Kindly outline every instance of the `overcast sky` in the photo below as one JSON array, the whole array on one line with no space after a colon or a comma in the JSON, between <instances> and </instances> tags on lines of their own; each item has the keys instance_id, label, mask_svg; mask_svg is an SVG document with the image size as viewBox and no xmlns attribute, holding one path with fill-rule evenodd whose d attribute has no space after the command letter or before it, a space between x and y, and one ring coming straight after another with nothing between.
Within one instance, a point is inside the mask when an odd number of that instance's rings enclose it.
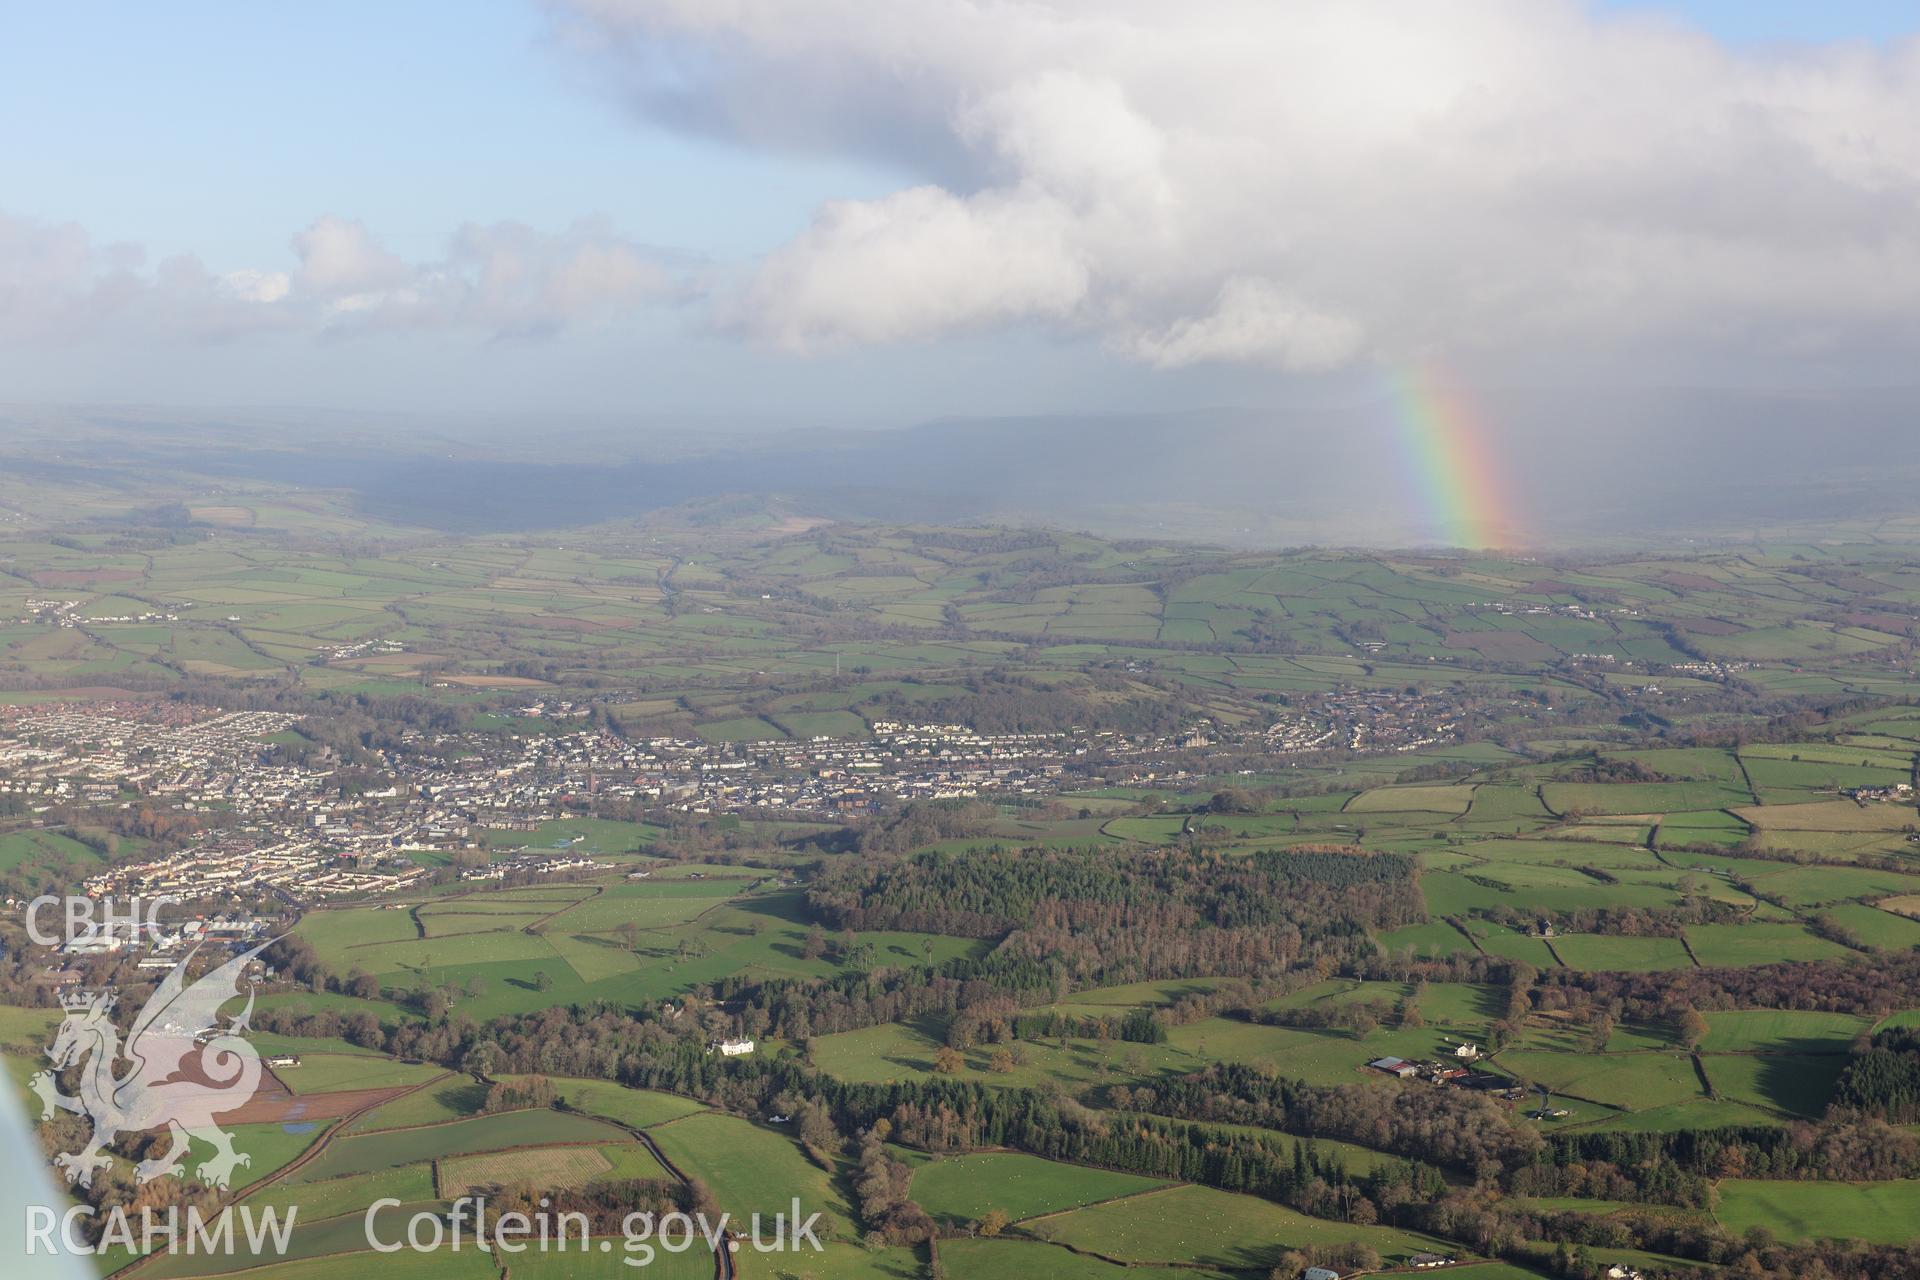
<instances>
[{"instance_id":1,"label":"overcast sky","mask_svg":"<svg viewBox=\"0 0 1920 1280\"><path fill-rule=\"evenodd\" d=\"M1245 403L1360 391L1400 366L1439 359L1477 382L1912 382L1920 309L1920 2L1705 0L1596 5L1563 0L446 0L442 3L16 5L0 36L0 400L442 409L691 412L825 422L913 421L941 415Z\"/></svg>"}]
</instances>

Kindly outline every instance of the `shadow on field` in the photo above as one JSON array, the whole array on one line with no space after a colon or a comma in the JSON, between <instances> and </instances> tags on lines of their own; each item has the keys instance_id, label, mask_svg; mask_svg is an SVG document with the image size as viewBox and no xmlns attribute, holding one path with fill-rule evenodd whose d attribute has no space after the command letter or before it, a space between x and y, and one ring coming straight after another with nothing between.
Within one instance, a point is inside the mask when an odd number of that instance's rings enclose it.
<instances>
[{"instance_id":1,"label":"shadow on field","mask_svg":"<svg viewBox=\"0 0 1920 1280\"><path fill-rule=\"evenodd\" d=\"M1758 1056L1759 1068L1755 1080L1760 1099L1768 1106L1797 1116L1816 1117L1825 1111L1838 1077L1848 1061L1847 1055L1837 1051L1834 1042L1830 1040L1796 1038L1780 1041L1777 1050Z\"/></svg>"},{"instance_id":2,"label":"shadow on field","mask_svg":"<svg viewBox=\"0 0 1920 1280\"><path fill-rule=\"evenodd\" d=\"M1490 1021L1498 1020L1506 1016L1506 1001L1504 993L1492 987L1481 986L1473 990L1473 1005L1475 1013Z\"/></svg>"}]
</instances>

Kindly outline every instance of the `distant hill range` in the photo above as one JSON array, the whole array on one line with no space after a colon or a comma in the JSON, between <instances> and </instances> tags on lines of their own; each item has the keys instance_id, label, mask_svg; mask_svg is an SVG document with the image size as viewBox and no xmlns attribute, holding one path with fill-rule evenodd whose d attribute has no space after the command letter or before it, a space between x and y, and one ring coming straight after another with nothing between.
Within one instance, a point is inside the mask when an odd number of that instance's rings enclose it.
<instances>
[{"instance_id":1,"label":"distant hill range","mask_svg":"<svg viewBox=\"0 0 1920 1280\"><path fill-rule=\"evenodd\" d=\"M1179 537L1248 545L1336 544L1401 546L1451 543L1460 529L1444 517L1461 496L1445 472L1471 473L1481 523L1507 546L1635 546L1689 536L1717 540L1755 536L1920 536L1920 392L1552 391L1502 391L1481 396L1479 438L1416 442L1386 403L1277 410L1223 408L1174 413L943 420L901 430L732 433L663 424L413 421L234 413L213 420L149 410L13 410L0 425L0 451L18 475L102 481L114 473L134 488L160 475L238 485L254 482L349 491L366 514L390 522L463 532L574 527L735 495L779 496L793 511L839 519L1039 523L1134 537Z\"/></svg>"}]
</instances>

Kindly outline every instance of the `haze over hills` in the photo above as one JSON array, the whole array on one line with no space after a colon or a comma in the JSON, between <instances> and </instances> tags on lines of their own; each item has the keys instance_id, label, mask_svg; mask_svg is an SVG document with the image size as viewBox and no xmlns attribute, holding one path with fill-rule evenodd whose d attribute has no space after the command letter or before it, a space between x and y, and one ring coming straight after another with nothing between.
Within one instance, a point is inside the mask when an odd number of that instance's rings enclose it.
<instances>
[{"instance_id":1,"label":"haze over hills","mask_svg":"<svg viewBox=\"0 0 1920 1280\"><path fill-rule=\"evenodd\" d=\"M1675 538L1740 539L1759 517L1807 533L1890 534L1920 471L1908 448L1915 422L1915 394L1901 390L1773 392L1706 390L1506 390L1479 396L1469 430L1478 476L1437 475L1409 411L1380 400L1310 407L1196 409L1184 412L945 419L899 430L688 430L663 421L571 420L539 424L245 411L206 417L154 410L13 410L6 465L21 480L105 482L170 474L183 497L217 486L284 485L347 491L366 514L397 524L463 532L576 527L721 497L781 497L796 511L828 518L1012 523L1084 528L1112 536L1175 536L1251 546L1311 543L1369 546L1480 544L1539 549L1643 544Z\"/></svg>"}]
</instances>

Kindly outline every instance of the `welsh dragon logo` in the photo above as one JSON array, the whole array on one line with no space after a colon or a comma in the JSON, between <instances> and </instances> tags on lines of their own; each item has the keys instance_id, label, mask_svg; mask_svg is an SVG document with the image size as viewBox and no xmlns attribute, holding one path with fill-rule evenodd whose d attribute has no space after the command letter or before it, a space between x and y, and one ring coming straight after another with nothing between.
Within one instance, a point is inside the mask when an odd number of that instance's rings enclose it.
<instances>
[{"instance_id":1,"label":"welsh dragon logo","mask_svg":"<svg viewBox=\"0 0 1920 1280\"><path fill-rule=\"evenodd\" d=\"M51 1119L57 1107L92 1119L90 1140L79 1151L54 1157L69 1181L90 1186L95 1171L112 1163L104 1148L122 1133L169 1128L173 1142L165 1154L138 1163L135 1176L140 1183L182 1171L193 1139L211 1145L215 1152L197 1167L201 1180L215 1187L229 1187L234 1169L250 1164L250 1156L234 1151L231 1137L213 1118L239 1109L254 1093L262 1071L257 1049L243 1037L254 1005L251 989L241 1014L219 1027L219 1008L241 994L240 983L247 964L269 943L260 945L187 984L185 971L198 946L171 970L136 1017L123 1048L111 1014L115 998L112 993L61 1001L67 1012L47 1053L54 1069L40 1071L29 1083L43 1102L42 1120ZM80 1076L78 1098L59 1093L54 1073L93 1055ZM133 1067L123 1075L114 1074L122 1055Z\"/></svg>"}]
</instances>

